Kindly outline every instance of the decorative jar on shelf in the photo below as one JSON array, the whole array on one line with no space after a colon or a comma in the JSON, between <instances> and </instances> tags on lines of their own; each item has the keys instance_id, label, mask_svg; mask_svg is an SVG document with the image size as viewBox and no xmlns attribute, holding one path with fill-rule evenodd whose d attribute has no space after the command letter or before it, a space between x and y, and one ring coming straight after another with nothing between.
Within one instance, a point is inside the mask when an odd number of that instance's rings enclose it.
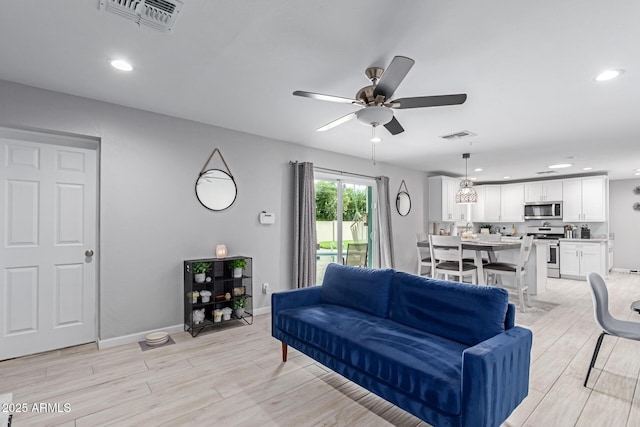
<instances>
[{"instance_id":1,"label":"decorative jar on shelf","mask_svg":"<svg viewBox=\"0 0 640 427\"><path fill-rule=\"evenodd\" d=\"M213 311L213 315L214 323L218 323L221 322L223 316L223 312L221 309L217 309Z\"/></svg>"},{"instance_id":2,"label":"decorative jar on shelf","mask_svg":"<svg viewBox=\"0 0 640 427\"><path fill-rule=\"evenodd\" d=\"M210 298L212 294L212 292L207 290L203 290L199 292L203 303L206 303L210 301Z\"/></svg>"},{"instance_id":3,"label":"decorative jar on shelf","mask_svg":"<svg viewBox=\"0 0 640 427\"><path fill-rule=\"evenodd\" d=\"M230 320L231 312L232 314L232 309L228 307L226 307L221 310L222 312L222 320Z\"/></svg>"}]
</instances>

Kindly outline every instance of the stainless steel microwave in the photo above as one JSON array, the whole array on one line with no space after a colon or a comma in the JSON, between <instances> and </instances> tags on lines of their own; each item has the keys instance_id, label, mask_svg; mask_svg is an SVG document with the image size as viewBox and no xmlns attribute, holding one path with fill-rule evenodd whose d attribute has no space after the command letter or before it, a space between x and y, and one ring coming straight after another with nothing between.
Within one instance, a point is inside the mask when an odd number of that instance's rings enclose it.
<instances>
[{"instance_id":1,"label":"stainless steel microwave","mask_svg":"<svg viewBox=\"0 0 640 427\"><path fill-rule=\"evenodd\" d=\"M562 219L562 202L558 201L554 202L543 201L545 202L526 202L524 206L524 219Z\"/></svg>"}]
</instances>

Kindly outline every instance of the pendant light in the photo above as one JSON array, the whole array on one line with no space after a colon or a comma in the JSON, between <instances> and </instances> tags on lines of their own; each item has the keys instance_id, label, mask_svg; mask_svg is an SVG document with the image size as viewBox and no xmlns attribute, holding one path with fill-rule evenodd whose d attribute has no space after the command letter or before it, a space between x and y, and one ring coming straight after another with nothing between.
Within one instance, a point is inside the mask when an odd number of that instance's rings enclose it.
<instances>
[{"instance_id":1,"label":"pendant light","mask_svg":"<svg viewBox=\"0 0 640 427\"><path fill-rule=\"evenodd\" d=\"M470 157L470 153L464 153L462 156L465 161L465 179L460 182L460 187L456 194L455 198L455 202L459 204L468 204L477 203L478 197L477 193L473 188L473 183L468 179L467 172L467 162Z\"/></svg>"}]
</instances>

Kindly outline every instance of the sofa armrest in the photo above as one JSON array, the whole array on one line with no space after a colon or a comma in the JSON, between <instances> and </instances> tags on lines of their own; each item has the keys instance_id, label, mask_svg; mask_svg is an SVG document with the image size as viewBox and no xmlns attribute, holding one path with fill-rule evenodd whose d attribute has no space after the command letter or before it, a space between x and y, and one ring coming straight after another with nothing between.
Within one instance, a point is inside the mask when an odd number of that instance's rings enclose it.
<instances>
[{"instance_id":1,"label":"sofa armrest","mask_svg":"<svg viewBox=\"0 0 640 427\"><path fill-rule=\"evenodd\" d=\"M321 286L315 286L313 287L303 288L273 293L271 297L272 330L272 336L276 329L275 324L275 319L277 318L278 312L285 309L294 308L319 304L320 302Z\"/></svg>"},{"instance_id":2,"label":"sofa armrest","mask_svg":"<svg viewBox=\"0 0 640 427\"><path fill-rule=\"evenodd\" d=\"M530 355L532 343L532 334L530 330L516 326L475 346L469 348L463 352L462 369L462 398L463 406L462 410L463 426L494 426L502 423L528 394L530 362Z\"/></svg>"}]
</instances>

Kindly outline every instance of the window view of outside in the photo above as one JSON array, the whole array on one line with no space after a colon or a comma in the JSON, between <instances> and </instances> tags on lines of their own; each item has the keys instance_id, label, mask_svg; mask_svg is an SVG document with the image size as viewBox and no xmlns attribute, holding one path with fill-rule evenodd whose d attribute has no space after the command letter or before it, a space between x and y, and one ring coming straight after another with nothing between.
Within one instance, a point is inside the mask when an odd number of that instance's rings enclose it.
<instances>
[{"instance_id":1,"label":"window view of outside","mask_svg":"<svg viewBox=\"0 0 640 427\"><path fill-rule=\"evenodd\" d=\"M315 180L316 208L316 227L318 243L317 257L317 284L321 284L327 265L332 262L352 264L346 260L348 249L350 253L350 258L357 261L352 265L368 265L370 261L367 256L370 238L368 225L369 221L371 187L365 185L351 184L338 181L331 181ZM339 199L343 207L340 215L338 211ZM356 259L356 249L361 252ZM338 230L343 231L339 237Z\"/></svg>"}]
</instances>

